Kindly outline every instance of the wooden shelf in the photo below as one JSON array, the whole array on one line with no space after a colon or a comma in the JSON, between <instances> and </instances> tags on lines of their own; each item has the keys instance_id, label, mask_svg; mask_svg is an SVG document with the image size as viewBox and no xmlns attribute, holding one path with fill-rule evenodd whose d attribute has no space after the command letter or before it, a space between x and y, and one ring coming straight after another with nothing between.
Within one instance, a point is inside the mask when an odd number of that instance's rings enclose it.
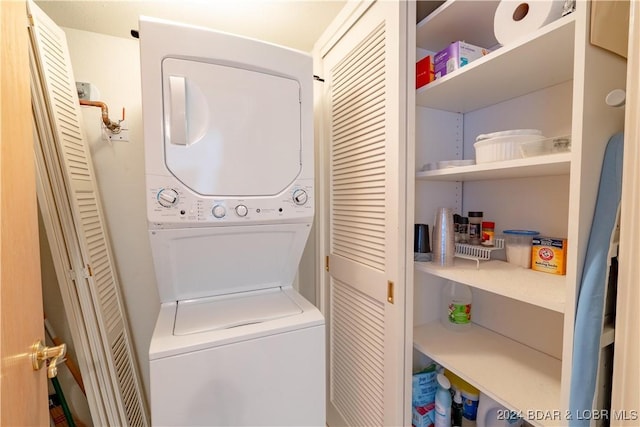
<instances>
[{"instance_id":1,"label":"wooden shelf","mask_svg":"<svg viewBox=\"0 0 640 427\"><path fill-rule=\"evenodd\" d=\"M474 181L496 179L508 179L530 177L545 176L568 175L570 170L571 153L560 153L527 158L465 166L453 167L421 172L416 173L416 179L421 180L446 181Z\"/></svg>"},{"instance_id":2,"label":"wooden shelf","mask_svg":"<svg viewBox=\"0 0 640 427\"><path fill-rule=\"evenodd\" d=\"M529 411L544 411L551 414L559 413L561 405L560 392L561 360L551 357L473 323L471 330L461 332L448 330L437 321L414 328L414 348L445 367L507 408L521 412L526 421L534 425L561 425L561 419L545 419Z\"/></svg>"},{"instance_id":3,"label":"wooden shelf","mask_svg":"<svg viewBox=\"0 0 640 427\"><path fill-rule=\"evenodd\" d=\"M417 90L416 95L416 103L420 106L461 113L469 112L573 79L573 71L575 14L570 14L545 26L519 42L501 48Z\"/></svg>"},{"instance_id":4,"label":"wooden shelf","mask_svg":"<svg viewBox=\"0 0 640 427\"><path fill-rule=\"evenodd\" d=\"M453 267L446 268L437 266L431 262L414 262L415 269L440 277L530 304L557 312L564 313L565 307L566 276L554 275L523 268L503 261L493 260L481 262L478 269L475 261L456 258Z\"/></svg>"}]
</instances>

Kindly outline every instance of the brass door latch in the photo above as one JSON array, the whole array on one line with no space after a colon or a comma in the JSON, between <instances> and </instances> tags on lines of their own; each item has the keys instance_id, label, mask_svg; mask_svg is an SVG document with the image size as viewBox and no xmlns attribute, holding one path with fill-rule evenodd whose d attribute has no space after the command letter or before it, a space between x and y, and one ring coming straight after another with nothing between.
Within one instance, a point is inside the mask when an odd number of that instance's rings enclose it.
<instances>
[{"instance_id":1,"label":"brass door latch","mask_svg":"<svg viewBox=\"0 0 640 427\"><path fill-rule=\"evenodd\" d=\"M33 344L31 356L32 364L34 370L39 370L42 368L46 361L49 361L47 372L48 378L54 378L57 374L57 367L58 361L64 357L66 353L66 344L62 344L57 346L51 347L44 346L44 345L40 339Z\"/></svg>"}]
</instances>

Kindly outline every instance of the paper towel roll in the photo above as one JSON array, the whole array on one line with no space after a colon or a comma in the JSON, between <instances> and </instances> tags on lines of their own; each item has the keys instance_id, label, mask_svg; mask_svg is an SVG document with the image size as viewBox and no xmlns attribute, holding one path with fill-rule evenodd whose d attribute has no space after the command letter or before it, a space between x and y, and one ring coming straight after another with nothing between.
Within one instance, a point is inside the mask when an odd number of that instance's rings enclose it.
<instances>
[{"instance_id":1,"label":"paper towel roll","mask_svg":"<svg viewBox=\"0 0 640 427\"><path fill-rule=\"evenodd\" d=\"M494 18L494 33L497 41L504 46L528 34L561 17L565 0L502 0L498 5Z\"/></svg>"}]
</instances>

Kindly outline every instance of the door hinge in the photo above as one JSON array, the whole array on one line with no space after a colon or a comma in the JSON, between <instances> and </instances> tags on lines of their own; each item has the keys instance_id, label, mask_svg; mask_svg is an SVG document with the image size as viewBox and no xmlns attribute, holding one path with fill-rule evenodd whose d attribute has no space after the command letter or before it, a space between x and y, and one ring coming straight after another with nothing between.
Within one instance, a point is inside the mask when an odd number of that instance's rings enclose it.
<instances>
[{"instance_id":1,"label":"door hinge","mask_svg":"<svg viewBox=\"0 0 640 427\"><path fill-rule=\"evenodd\" d=\"M325 259L325 270L328 271L329 271L329 256L326 256Z\"/></svg>"},{"instance_id":2,"label":"door hinge","mask_svg":"<svg viewBox=\"0 0 640 427\"><path fill-rule=\"evenodd\" d=\"M91 267L88 263L86 266L86 270L85 271L86 277L91 277L93 276Z\"/></svg>"},{"instance_id":3,"label":"door hinge","mask_svg":"<svg viewBox=\"0 0 640 427\"><path fill-rule=\"evenodd\" d=\"M392 281L388 281L387 284L387 301L392 304L394 303L394 282Z\"/></svg>"}]
</instances>

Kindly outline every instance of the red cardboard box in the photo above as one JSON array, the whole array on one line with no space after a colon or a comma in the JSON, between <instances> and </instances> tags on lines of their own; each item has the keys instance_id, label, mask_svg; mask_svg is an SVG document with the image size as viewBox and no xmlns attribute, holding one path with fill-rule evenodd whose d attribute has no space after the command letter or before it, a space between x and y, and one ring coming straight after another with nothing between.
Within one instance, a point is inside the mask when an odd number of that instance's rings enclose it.
<instances>
[{"instance_id":1,"label":"red cardboard box","mask_svg":"<svg viewBox=\"0 0 640 427\"><path fill-rule=\"evenodd\" d=\"M434 66L431 55L429 55L422 59L416 63L416 89L420 88L435 79Z\"/></svg>"}]
</instances>

